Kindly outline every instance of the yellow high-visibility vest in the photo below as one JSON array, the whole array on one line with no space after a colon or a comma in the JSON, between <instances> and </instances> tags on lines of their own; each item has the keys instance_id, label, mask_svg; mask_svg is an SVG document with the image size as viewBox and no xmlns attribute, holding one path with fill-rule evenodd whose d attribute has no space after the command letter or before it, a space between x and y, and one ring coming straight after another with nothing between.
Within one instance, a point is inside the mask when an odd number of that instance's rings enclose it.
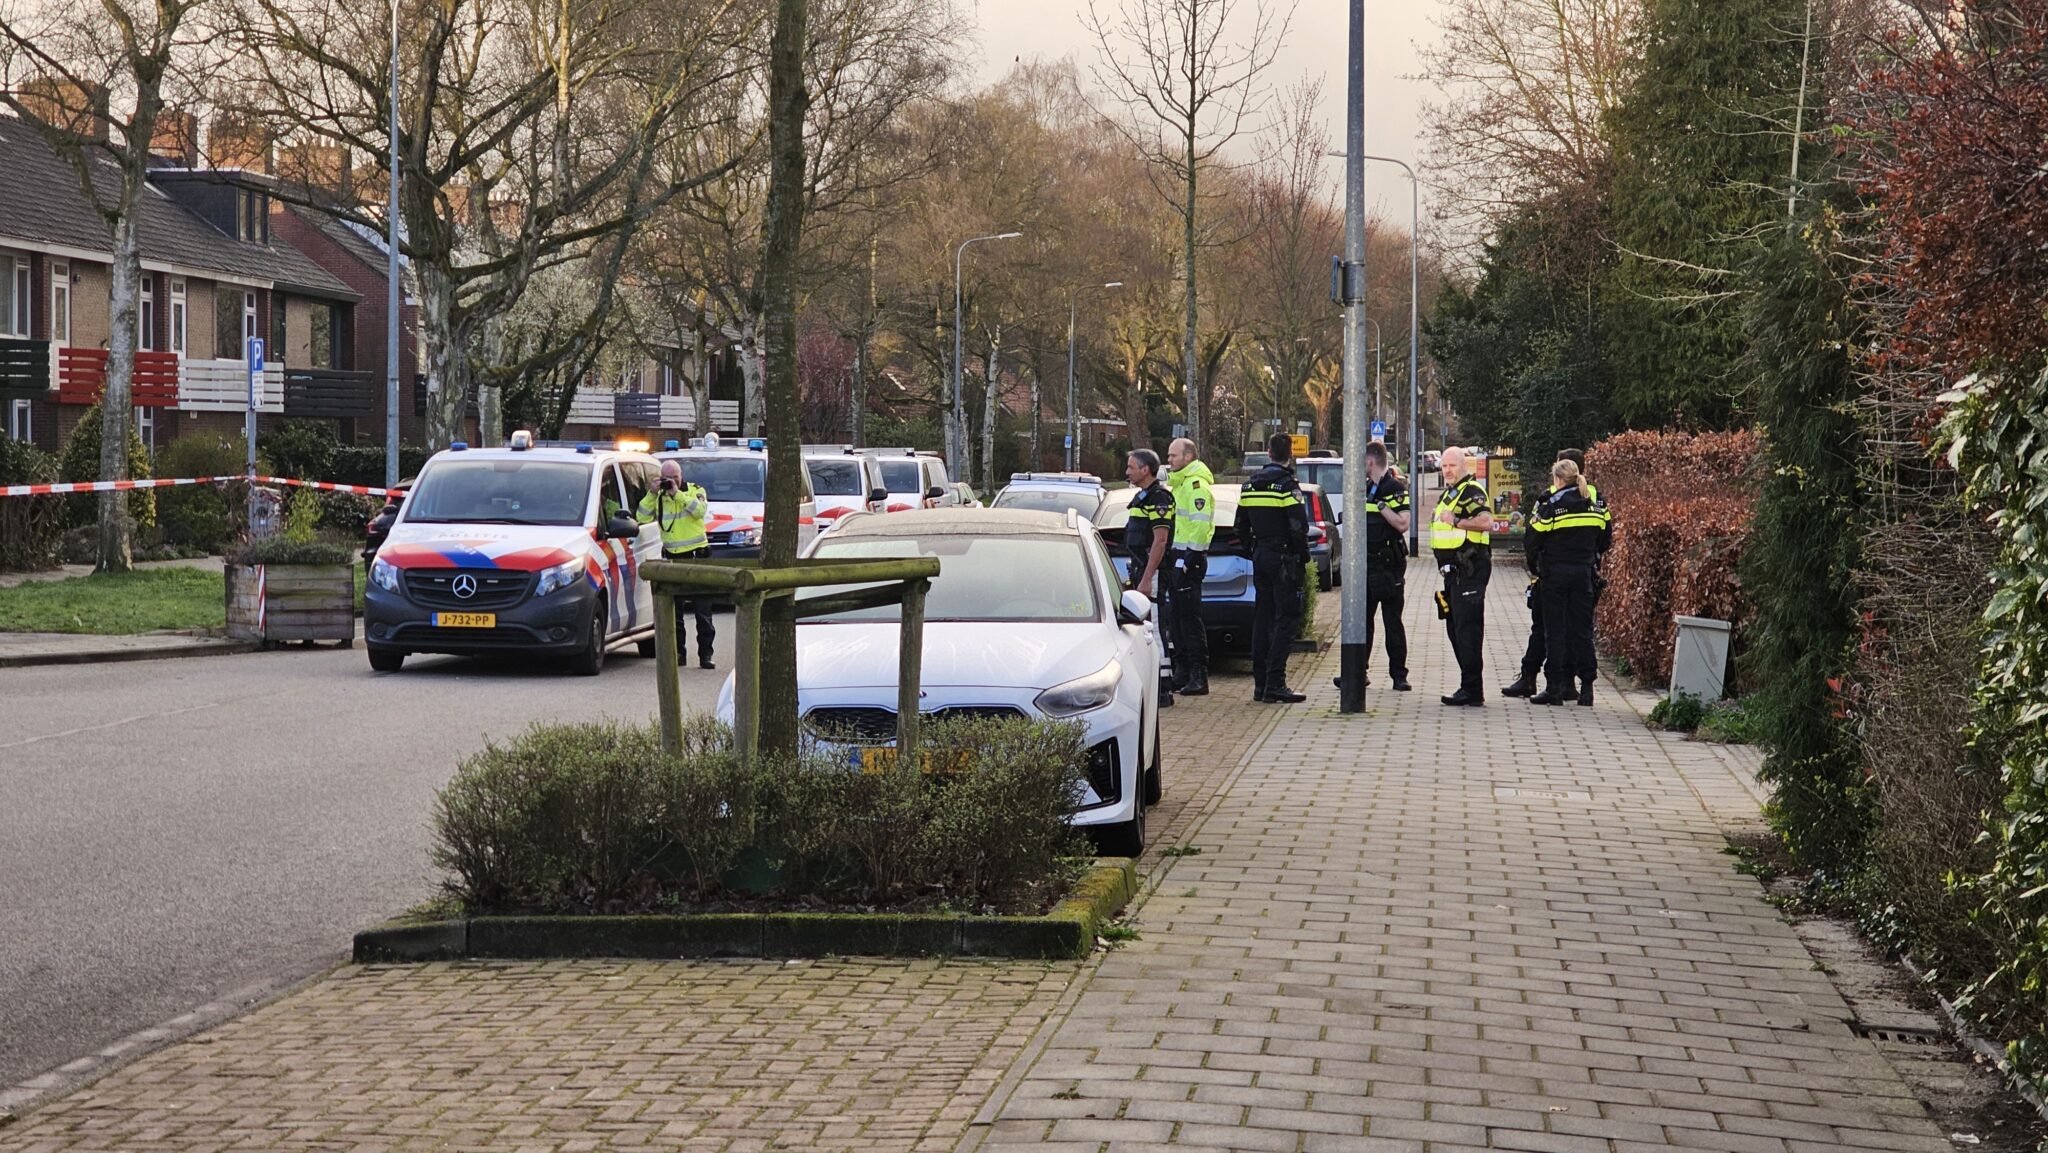
<instances>
[{"instance_id":1,"label":"yellow high-visibility vest","mask_svg":"<svg viewBox=\"0 0 2048 1153\"><path fill-rule=\"evenodd\" d=\"M652 491L643 496L636 510L636 519L642 523L659 522L664 553L688 552L707 546L706 515L708 504L703 488L693 484L686 484L679 492L671 494Z\"/></svg>"},{"instance_id":2,"label":"yellow high-visibility vest","mask_svg":"<svg viewBox=\"0 0 2048 1153\"><path fill-rule=\"evenodd\" d=\"M1475 479L1467 478L1443 491L1436 506L1439 515L1446 507L1454 512L1456 519L1468 519L1487 508L1487 497L1484 489ZM1491 533L1483 531L1460 529L1433 516L1430 534L1430 547L1436 550L1455 550L1469 543L1491 547Z\"/></svg>"}]
</instances>

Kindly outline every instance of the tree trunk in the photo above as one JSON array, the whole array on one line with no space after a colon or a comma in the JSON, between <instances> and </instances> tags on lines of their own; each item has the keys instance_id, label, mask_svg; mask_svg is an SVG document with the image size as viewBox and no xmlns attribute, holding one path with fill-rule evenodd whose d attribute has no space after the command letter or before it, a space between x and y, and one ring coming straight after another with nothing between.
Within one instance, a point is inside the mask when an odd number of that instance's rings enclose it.
<instances>
[{"instance_id":1,"label":"tree trunk","mask_svg":"<svg viewBox=\"0 0 2048 1153\"><path fill-rule=\"evenodd\" d=\"M1149 446L1149 422L1145 397L1142 363L1127 360L1124 371L1124 415L1130 447L1134 449Z\"/></svg>"},{"instance_id":2,"label":"tree trunk","mask_svg":"<svg viewBox=\"0 0 2048 1153\"><path fill-rule=\"evenodd\" d=\"M767 371L762 348L762 333L763 317L750 309L739 317L741 333L738 355L744 382L742 409L737 432L743 437L758 435L768 417L766 395L767 386L766 375Z\"/></svg>"},{"instance_id":3,"label":"tree trunk","mask_svg":"<svg viewBox=\"0 0 2048 1153\"><path fill-rule=\"evenodd\" d=\"M992 491L994 483L996 427L1000 403L1000 384L999 355L1001 344L1001 326L997 325L989 334L988 352L985 362L985 396L982 425L980 474L983 491Z\"/></svg>"},{"instance_id":4,"label":"tree trunk","mask_svg":"<svg viewBox=\"0 0 2048 1153\"><path fill-rule=\"evenodd\" d=\"M429 451L436 451L465 438L469 380L466 357L457 354L461 340L454 330L452 314L455 286L437 266L424 260L414 264L419 301L417 320L425 340L425 370L428 394L426 432Z\"/></svg>"},{"instance_id":5,"label":"tree trunk","mask_svg":"<svg viewBox=\"0 0 2048 1153\"><path fill-rule=\"evenodd\" d=\"M809 97L804 84L803 61L807 14L807 0L778 0L770 53L769 99L770 173L762 270L769 358L764 375L769 456L762 547L763 567L786 567L795 564L800 490L799 402L796 357L796 286L804 208L805 145L803 133ZM760 682L761 719L760 750L767 754L793 755L798 743L794 597L769 598L762 616Z\"/></svg>"},{"instance_id":6,"label":"tree trunk","mask_svg":"<svg viewBox=\"0 0 2048 1153\"><path fill-rule=\"evenodd\" d=\"M502 442L503 416L502 386L491 384L478 388L479 424L477 439L479 447L493 447Z\"/></svg>"},{"instance_id":7,"label":"tree trunk","mask_svg":"<svg viewBox=\"0 0 2048 1153\"><path fill-rule=\"evenodd\" d=\"M101 404L102 424L99 477L103 480L128 480L130 419L132 415L132 381L137 341L140 279L139 204L131 203L116 225L111 283L109 352ZM127 491L117 490L98 494L97 572L125 572L133 567Z\"/></svg>"},{"instance_id":8,"label":"tree trunk","mask_svg":"<svg viewBox=\"0 0 2048 1153\"><path fill-rule=\"evenodd\" d=\"M1028 449L1024 466L1026 470L1037 470L1041 463L1042 407L1041 378L1034 365L1030 390L1031 413Z\"/></svg>"},{"instance_id":9,"label":"tree trunk","mask_svg":"<svg viewBox=\"0 0 2048 1153\"><path fill-rule=\"evenodd\" d=\"M692 325L692 362L694 369L694 376L689 383L693 417L693 435L699 437L707 435L712 431L710 371L706 361L704 332L701 326Z\"/></svg>"}]
</instances>

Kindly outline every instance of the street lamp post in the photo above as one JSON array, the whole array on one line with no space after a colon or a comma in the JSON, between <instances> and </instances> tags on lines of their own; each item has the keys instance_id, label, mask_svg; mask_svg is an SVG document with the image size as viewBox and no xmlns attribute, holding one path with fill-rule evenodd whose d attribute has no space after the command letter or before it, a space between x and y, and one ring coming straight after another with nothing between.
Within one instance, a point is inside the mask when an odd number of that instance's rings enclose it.
<instances>
[{"instance_id":1,"label":"street lamp post","mask_svg":"<svg viewBox=\"0 0 2048 1153\"><path fill-rule=\"evenodd\" d=\"M387 209L387 321L386 325L387 365L387 396L385 488L395 488L400 478L400 374L399 345L401 294L399 283L399 75L398 0L392 0L390 11L391 35L391 71L389 133L389 199Z\"/></svg>"},{"instance_id":2,"label":"street lamp post","mask_svg":"<svg viewBox=\"0 0 2048 1153\"><path fill-rule=\"evenodd\" d=\"M1403 169L1411 183L1411 257L1409 381L1409 409L1410 469L1418 469L1421 449L1420 422L1417 418L1419 346L1419 180L1413 168L1407 163L1396 158L1366 155L1360 159L1397 165ZM1419 554L1419 518L1411 517L1409 549L1411 556Z\"/></svg>"},{"instance_id":3,"label":"street lamp post","mask_svg":"<svg viewBox=\"0 0 2048 1153\"><path fill-rule=\"evenodd\" d=\"M1064 466L1067 471L1074 471L1077 466L1078 439L1076 401L1076 354L1075 350L1076 300L1085 287L1070 290L1070 313L1067 334L1068 355L1067 378L1067 406ZM1099 289L1110 290L1122 287L1124 282L1114 281L1092 286Z\"/></svg>"},{"instance_id":4,"label":"street lamp post","mask_svg":"<svg viewBox=\"0 0 2048 1153\"><path fill-rule=\"evenodd\" d=\"M963 345L962 294L961 280L963 255L966 248L975 243L1020 237L1023 233L1016 231L973 237L961 242L956 250L955 311L955 342L953 364L953 422L949 431L948 466L955 476L964 475L965 421L962 369Z\"/></svg>"},{"instance_id":5,"label":"street lamp post","mask_svg":"<svg viewBox=\"0 0 2048 1153\"><path fill-rule=\"evenodd\" d=\"M1374 397L1373 420L1378 421L1383 419L1381 400L1381 360L1383 340L1378 323L1375 319L1368 317L1365 322L1372 328L1372 344L1370 349L1374 358Z\"/></svg>"}]
</instances>

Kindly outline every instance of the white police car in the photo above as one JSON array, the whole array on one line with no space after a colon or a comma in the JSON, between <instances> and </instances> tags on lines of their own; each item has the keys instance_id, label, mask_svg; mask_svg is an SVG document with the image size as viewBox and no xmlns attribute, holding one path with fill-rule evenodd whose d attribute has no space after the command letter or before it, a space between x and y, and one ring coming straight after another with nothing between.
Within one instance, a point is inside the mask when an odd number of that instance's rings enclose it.
<instances>
[{"instance_id":1,"label":"white police car","mask_svg":"<svg viewBox=\"0 0 2048 1153\"><path fill-rule=\"evenodd\" d=\"M681 465L685 481L704 489L708 505L706 527L712 557L758 557L766 505L767 455L765 440L723 441L715 435L691 440L686 447L671 440L665 450L656 454L657 460L675 460ZM806 547L817 533L815 504L806 473L799 469L802 487L798 510L799 549Z\"/></svg>"}]
</instances>

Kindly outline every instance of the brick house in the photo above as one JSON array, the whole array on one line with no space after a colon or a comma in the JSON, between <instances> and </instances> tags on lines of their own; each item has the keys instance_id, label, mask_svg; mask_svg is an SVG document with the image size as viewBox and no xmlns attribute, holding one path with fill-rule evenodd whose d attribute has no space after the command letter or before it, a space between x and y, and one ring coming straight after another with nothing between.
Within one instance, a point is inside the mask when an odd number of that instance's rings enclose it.
<instances>
[{"instance_id":1,"label":"brick house","mask_svg":"<svg viewBox=\"0 0 2048 1153\"><path fill-rule=\"evenodd\" d=\"M333 419L348 436L351 424L382 415L371 394L370 374L356 368L356 308L362 294L314 262L272 229L269 191L232 170L202 170L165 164L151 173L140 220L142 280L134 402L142 437L153 449L198 430L232 435L241 431L249 400L244 341L261 336L267 344L257 405L261 430L292 417ZM109 340L112 242L109 226L85 201L76 171L31 124L0 115L0 412L6 433L54 452L102 387ZM115 163L101 153L98 187L119 187Z\"/></svg>"}]
</instances>

